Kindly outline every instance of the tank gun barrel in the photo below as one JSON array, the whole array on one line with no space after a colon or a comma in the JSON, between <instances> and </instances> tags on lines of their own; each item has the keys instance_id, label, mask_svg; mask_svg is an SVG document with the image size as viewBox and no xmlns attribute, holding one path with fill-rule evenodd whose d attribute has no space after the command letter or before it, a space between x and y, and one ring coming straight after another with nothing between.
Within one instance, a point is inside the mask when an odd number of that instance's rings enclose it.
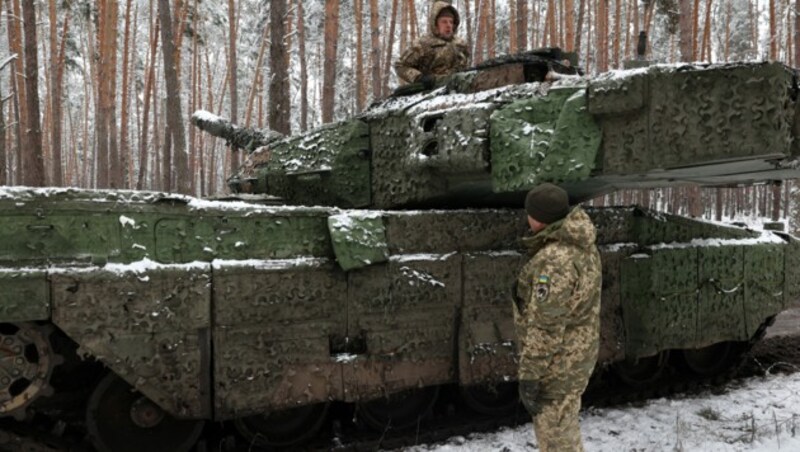
<instances>
[{"instance_id":1,"label":"tank gun barrel","mask_svg":"<svg viewBox=\"0 0 800 452\"><path fill-rule=\"evenodd\" d=\"M235 149L244 149L250 154L256 149L283 137L283 135L277 132L269 130L261 130L249 127L241 127L234 124L226 119L204 110L198 110L192 116L191 123L201 130L213 136L225 139L227 144Z\"/></svg>"}]
</instances>

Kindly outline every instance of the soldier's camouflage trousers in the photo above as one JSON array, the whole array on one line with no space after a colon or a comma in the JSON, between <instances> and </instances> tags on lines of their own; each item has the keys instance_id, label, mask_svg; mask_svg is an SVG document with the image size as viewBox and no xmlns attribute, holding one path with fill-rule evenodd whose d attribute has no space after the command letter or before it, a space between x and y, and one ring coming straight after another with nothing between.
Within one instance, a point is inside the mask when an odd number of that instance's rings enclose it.
<instances>
[{"instance_id":1,"label":"soldier's camouflage trousers","mask_svg":"<svg viewBox=\"0 0 800 452\"><path fill-rule=\"evenodd\" d=\"M580 393L570 393L562 399L542 401L540 414L533 419L535 435L541 452L583 452L583 448L579 423Z\"/></svg>"}]
</instances>

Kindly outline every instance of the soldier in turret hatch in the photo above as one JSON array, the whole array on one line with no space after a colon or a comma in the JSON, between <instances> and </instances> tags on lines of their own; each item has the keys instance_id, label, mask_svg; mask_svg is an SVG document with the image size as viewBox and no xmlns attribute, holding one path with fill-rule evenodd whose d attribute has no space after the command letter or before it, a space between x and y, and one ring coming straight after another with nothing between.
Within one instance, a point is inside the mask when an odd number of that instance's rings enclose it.
<instances>
[{"instance_id":1,"label":"soldier in turret hatch","mask_svg":"<svg viewBox=\"0 0 800 452\"><path fill-rule=\"evenodd\" d=\"M440 78L465 69L469 66L469 52L465 41L456 35L460 20L458 12L455 7L446 1L436 1L432 4L429 14L429 33L423 36L404 52L394 66L396 72L403 83L421 83L428 89L432 88Z\"/></svg>"},{"instance_id":2,"label":"soldier in turret hatch","mask_svg":"<svg viewBox=\"0 0 800 452\"><path fill-rule=\"evenodd\" d=\"M599 316L602 272L600 257L596 244L596 231L589 217L579 206L570 209L566 191L552 184L541 184L527 194L525 206L533 236L522 239L533 256L522 268L515 287L513 307L518 348L520 352L518 377L520 398L533 418L536 437L541 452L572 452L583 451L578 415L581 398L597 360L599 347Z\"/></svg>"}]
</instances>

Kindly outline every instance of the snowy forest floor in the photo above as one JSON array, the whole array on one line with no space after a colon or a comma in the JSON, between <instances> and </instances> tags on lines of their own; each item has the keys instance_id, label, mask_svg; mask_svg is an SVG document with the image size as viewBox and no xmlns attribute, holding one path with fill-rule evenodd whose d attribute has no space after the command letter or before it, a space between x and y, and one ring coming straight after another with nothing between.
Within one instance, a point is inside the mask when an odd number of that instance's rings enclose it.
<instances>
[{"instance_id":1,"label":"snowy forest floor","mask_svg":"<svg viewBox=\"0 0 800 452\"><path fill-rule=\"evenodd\" d=\"M711 452L768 451L800 451L800 371L800 336L797 332L800 309L781 316L770 330L767 338L756 345L750 352L739 374L747 377L734 379L723 386L710 388L703 391L607 408L588 408L581 413L581 425L586 452L606 452L707 451ZM443 443L417 446L403 449L407 452L466 452L491 451L514 452L538 450L531 422L514 428L505 428L495 432L453 437Z\"/></svg>"}]
</instances>

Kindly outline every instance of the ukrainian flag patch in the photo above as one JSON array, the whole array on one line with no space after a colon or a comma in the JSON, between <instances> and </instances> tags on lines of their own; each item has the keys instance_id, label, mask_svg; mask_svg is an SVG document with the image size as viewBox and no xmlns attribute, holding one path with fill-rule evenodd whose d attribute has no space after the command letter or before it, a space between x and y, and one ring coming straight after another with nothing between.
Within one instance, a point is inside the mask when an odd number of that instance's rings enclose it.
<instances>
[{"instance_id":1,"label":"ukrainian flag patch","mask_svg":"<svg viewBox=\"0 0 800 452\"><path fill-rule=\"evenodd\" d=\"M549 276L543 274L538 276L537 283L540 284L549 284L550 280Z\"/></svg>"}]
</instances>

